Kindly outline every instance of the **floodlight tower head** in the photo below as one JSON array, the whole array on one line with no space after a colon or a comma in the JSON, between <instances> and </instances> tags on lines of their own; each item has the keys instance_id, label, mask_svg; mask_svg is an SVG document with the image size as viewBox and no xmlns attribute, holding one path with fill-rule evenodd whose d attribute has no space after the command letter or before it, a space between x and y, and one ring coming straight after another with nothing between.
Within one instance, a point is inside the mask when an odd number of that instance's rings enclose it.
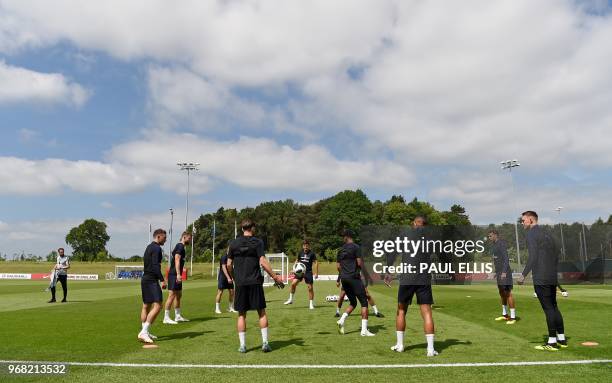
<instances>
[{"instance_id":1,"label":"floodlight tower head","mask_svg":"<svg viewBox=\"0 0 612 383\"><path fill-rule=\"evenodd\" d=\"M504 169L502 170L508 169L510 170L515 167L519 167L520 165L519 161L517 159L514 159L510 160L500 161L501 169Z\"/></svg>"},{"instance_id":2,"label":"floodlight tower head","mask_svg":"<svg viewBox=\"0 0 612 383\"><path fill-rule=\"evenodd\" d=\"M554 209L555 212L556 210L559 214L561 211L564 207L560 206Z\"/></svg>"},{"instance_id":3,"label":"floodlight tower head","mask_svg":"<svg viewBox=\"0 0 612 383\"><path fill-rule=\"evenodd\" d=\"M198 170L199 163L189 162L180 162L176 164L180 167L180 170L190 170L188 171L194 170Z\"/></svg>"}]
</instances>

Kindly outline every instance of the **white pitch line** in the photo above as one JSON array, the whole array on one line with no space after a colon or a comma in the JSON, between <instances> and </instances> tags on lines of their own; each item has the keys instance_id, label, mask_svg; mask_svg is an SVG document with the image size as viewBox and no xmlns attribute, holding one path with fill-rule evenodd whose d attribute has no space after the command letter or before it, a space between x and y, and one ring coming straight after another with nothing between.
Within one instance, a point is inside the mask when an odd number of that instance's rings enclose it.
<instances>
[{"instance_id":1,"label":"white pitch line","mask_svg":"<svg viewBox=\"0 0 612 383\"><path fill-rule=\"evenodd\" d=\"M280 365L240 364L229 365L213 364L179 364L121 363L99 362L79 362L45 361L5 360L0 360L0 364L63 364L73 366L114 367L143 368L185 368L208 369L303 369L325 369L348 368L382 369L403 368L424 368L447 367L482 367L505 366L529 366L550 365L573 364L599 364L612 363L612 359L603 359L601 360L568 360L546 361L499 362L454 363L411 364L401 364L377 365L373 364L323 365L300 365L296 364Z\"/></svg>"}]
</instances>

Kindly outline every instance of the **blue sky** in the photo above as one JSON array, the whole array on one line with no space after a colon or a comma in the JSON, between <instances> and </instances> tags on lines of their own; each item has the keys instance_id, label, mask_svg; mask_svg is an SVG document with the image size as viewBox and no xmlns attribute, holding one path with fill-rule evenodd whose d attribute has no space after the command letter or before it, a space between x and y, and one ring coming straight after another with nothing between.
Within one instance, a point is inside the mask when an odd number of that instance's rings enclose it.
<instances>
[{"instance_id":1,"label":"blue sky","mask_svg":"<svg viewBox=\"0 0 612 383\"><path fill-rule=\"evenodd\" d=\"M372 199L388 199L393 193L424 199L443 209L456 202L465 206L475 223L501 222L516 214L513 207L539 210L545 222L556 222L555 206L565 206L562 219L590 221L612 213L611 188L612 77L608 67L612 58L610 4L603 2L520 1L504 3L477 1L471 6L365 0L354 2L217 2L147 3L145 17L142 4L117 2L111 6L64 1L52 4L18 1L0 1L0 180L4 186L0 192L0 253L29 252L44 254L61 244L68 228L91 216L109 223L111 253L122 257L140 253L146 241L148 224L168 226L168 207L176 208L178 222L184 214L184 177L174 164L178 161L199 161L203 167L193 178L192 216L224 207L254 206L261 201L290 198L307 204L347 188L363 188ZM517 193L512 195L509 176L499 169L499 161L518 157L523 165L514 175Z\"/></svg>"}]
</instances>

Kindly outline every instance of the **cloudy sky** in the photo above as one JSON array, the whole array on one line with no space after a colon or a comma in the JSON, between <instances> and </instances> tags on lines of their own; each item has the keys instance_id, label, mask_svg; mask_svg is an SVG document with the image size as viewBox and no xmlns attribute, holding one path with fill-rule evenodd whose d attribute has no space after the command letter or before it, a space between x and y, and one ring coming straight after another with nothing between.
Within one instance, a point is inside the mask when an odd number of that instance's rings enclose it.
<instances>
[{"instance_id":1,"label":"cloudy sky","mask_svg":"<svg viewBox=\"0 0 612 383\"><path fill-rule=\"evenodd\" d=\"M170 206L176 210L178 223L184 218L185 175L178 171L176 161L198 161L202 168L192 177L193 214L214 211L220 206L239 208L266 200L292 198L303 203L313 201L347 188L363 188L372 199L387 199L392 193L429 200L442 209L460 202L477 223L503 222L526 208L537 209L548 223L558 219L552 208L565 206L561 219L590 221L612 213L612 5L605 1L517 0L456 2L363 0L331 1L109 1L97 2L0 0L0 253L29 252L43 254L62 244L68 228L91 216L109 223L111 253L120 257L141 253L148 237L148 224L168 227ZM499 161L518 157L522 166L514 173L516 192L513 197L510 176L499 169Z\"/></svg>"}]
</instances>

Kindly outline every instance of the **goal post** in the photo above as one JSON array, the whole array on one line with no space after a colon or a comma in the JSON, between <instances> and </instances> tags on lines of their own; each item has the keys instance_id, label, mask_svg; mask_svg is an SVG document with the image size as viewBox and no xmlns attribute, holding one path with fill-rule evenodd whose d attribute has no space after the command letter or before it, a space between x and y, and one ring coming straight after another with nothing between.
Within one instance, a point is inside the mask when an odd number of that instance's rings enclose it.
<instances>
[{"instance_id":1,"label":"goal post","mask_svg":"<svg viewBox=\"0 0 612 383\"><path fill-rule=\"evenodd\" d=\"M143 275L144 271L144 265L124 265L116 264L115 266L114 279L121 279L126 280L137 279L141 279Z\"/></svg>"},{"instance_id":2,"label":"goal post","mask_svg":"<svg viewBox=\"0 0 612 383\"><path fill-rule=\"evenodd\" d=\"M281 276L283 282L287 283L289 276L289 258L284 252L280 253L267 254L265 255L272 268L273 272ZM262 272L264 275L264 286L270 286L274 284L274 282L270 276L266 272L262 270Z\"/></svg>"}]
</instances>

